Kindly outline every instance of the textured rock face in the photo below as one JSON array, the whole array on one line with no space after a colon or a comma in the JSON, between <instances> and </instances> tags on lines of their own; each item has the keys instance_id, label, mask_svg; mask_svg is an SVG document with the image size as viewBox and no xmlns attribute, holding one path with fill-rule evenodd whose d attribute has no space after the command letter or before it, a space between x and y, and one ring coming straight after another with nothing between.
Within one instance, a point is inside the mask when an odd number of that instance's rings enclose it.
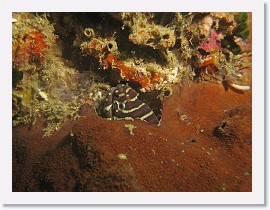
<instances>
[{"instance_id":1,"label":"textured rock face","mask_svg":"<svg viewBox=\"0 0 270 210\"><path fill-rule=\"evenodd\" d=\"M166 78L171 87L154 92L150 87L147 93L139 93L140 99L150 107L162 119L159 127L139 120L132 121L122 120L109 121L97 115L99 105L112 86L117 86L119 77L110 76L109 84L104 84L103 76L91 71L78 72L74 73L74 69L62 66L62 62L57 62L54 70L61 66L61 74L57 76L58 80L48 83L50 89L29 88L29 93L22 88L19 92L12 92L21 99L21 90L25 100L31 101L27 96L33 94L39 101L38 106L28 106L38 111L40 107L45 107L45 116L34 113L33 123L13 127L12 167L13 191L104 191L129 191L212 192L252 192L252 90L242 91L233 87L252 87L251 66L241 64L251 63L251 32L246 40L237 40L243 54L231 57L229 47L215 38L214 47L210 46L208 40L211 40L211 28L216 25L212 21L220 21L219 33L227 34L227 41L236 41L229 34L233 33L227 26L233 24L234 14L210 13L208 14L195 14L193 24L185 26L185 31L179 26L177 33L181 35L181 42L171 43L166 55L160 54L157 59L162 55L173 62L176 66L180 66L178 55L187 62L189 74L193 68L191 64L200 69L194 81L175 79L185 77L174 68L168 68L171 76ZM97 64L105 69L110 67L111 71L117 70L121 73L132 73L128 65L135 66L137 70L146 65L148 72L164 71L164 67L156 68L158 64L149 59L138 61L126 58L131 55L137 57L149 55L155 51L162 51L165 46L145 44L143 48L135 46L138 41L129 38L139 32L132 28L135 24L128 12L122 17L118 13L104 16L106 21L110 22L112 17L116 19L112 21L122 30L117 20L123 20L126 34L122 34L118 40L122 45L122 51L127 52L131 50L137 53L118 55L117 49L107 49L114 41L110 39L100 38L101 27L95 26L96 31L86 31L88 36L95 32L98 40L109 42L105 52L110 51L102 61L94 57L102 54L105 48L101 45L101 51L87 52L87 58L78 54L73 58L84 68L91 62L91 69L99 69ZM205 47L210 47L214 54L190 54L188 41L183 32L193 32L193 41L198 47L203 41L197 40L200 34L205 34ZM223 49L228 58L225 70L223 63L217 62L216 46ZM77 46L73 37L69 35L66 43L75 43L74 52L78 52L83 40L79 35ZM48 123L48 115L53 123L50 129L57 130L44 138L44 130ZM158 81L157 74L147 74L147 84ZM132 41L134 49L121 43L122 35L127 40ZM164 29L151 40L155 43L164 32L171 34ZM251 13L247 19L242 20L251 30ZM160 24L166 25L170 15L160 19ZM74 28L70 21L71 32L82 32L81 29ZM61 38L66 35L67 27L66 31L57 30ZM75 97L80 103L72 104L70 100ZM234 74L235 69L232 63L239 67L238 74ZM237 31L241 36L248 31L246 27L243 31ZM19 106L14 110L14 117L18 116ZM203 19L203 28L195 21ZM178 22L181 16L173 15ZM186 53L178 54L178 48ZM76 118L78 109L81 119ZM90 74L94 74L95 81L91 79ZM61 20L61 16L55 16L56 20ZM165 36L164 39L171 38L175 36ZM55 103L51 103L50 98L54 98ZM143 74L135 74L140 78ZM56 109L46 109L52 106ZM145 13L142 17L149 17ZM65 85L60 81L66 81Z\"/></svg>"},{"instance_id":2,"label":"textured rock face","mask_svg":"<svg viewBox=\"0 0 270 210\"><path fill-rule=\"evenodd\" d=\"M174 87L174 94L165 99L162 119L160 127L140 121L108 121L96 115L94 111L87 105L82 108L82 114L86 116L73 124L68 123L60 130L48 138L42 138L42 124L37 124L38 128L28 130L26 126L13 129L13 191L204 191L252 191L252 167L251 160L252 150L251 127L251 91L241 95L230 90L226 91L220 85L196 84L189 86L185 86L180 90L179 86ZM133 125L132 135L126 124Z\"/></svg>"},{"instance_id":3,"label":"textured rock face","mask_svg":"<svg viewBox=\"0 0 270 210\"><path fill-rule=\"evenodd\" d=\"M42 117L47 119L47 125L44 129L44 136L49 136L58 129L68 120L75 120L79 118L78 112L80 107L85 103L89 103L99 112L104 101L106 93L112 88L120 84L127 84L136 90L139 94L159 92L159 98L163 97L163 93L171 89L172 85L195 81L204 82L225 83L230 88L241 90L250 90L250 81L246 69L250 67L251 47L245 43L251 42L251 13L242 12L238 13L202 12L195 12L185 13L181 12L161 13L144 12L100 13L29 13L13 12L12 17L12 63L13 85L12 96L13 110L12 114L14 126L30 123L35 124L37 118ZM146 105L152 100L145 100Z\"/></svg>"}]
</instances>

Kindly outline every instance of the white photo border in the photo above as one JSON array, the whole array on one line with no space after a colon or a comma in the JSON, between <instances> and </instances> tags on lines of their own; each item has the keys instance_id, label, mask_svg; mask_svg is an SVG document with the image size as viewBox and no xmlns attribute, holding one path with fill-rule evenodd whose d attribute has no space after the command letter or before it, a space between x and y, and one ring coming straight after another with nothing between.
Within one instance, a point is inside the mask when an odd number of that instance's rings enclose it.
<instances>
[{"instance_id":1,"label":"white photo border","mask_svg":"<svg viewBox=\"0 0 270 210\"><path fill-rule=\"evenodd\" d=\"M1 142L0 151L2 168L0 182L2 197L1 202L5 204L194 204L265 204L264 149L264 127L264 50L264 0L258 0L187 0L117 0L113 1L107 0L78 0L74 1L62 0L52 0L40 1L26 0L22 1L10 0L2 0L0 8L0 14L1 30L0 37L1 45L0 56L2 59L0 63L1 80L0 84L1 102ZM12 104L11 100L12 90L12 77L11 73L12 57L12 12L121 12L119 11L128 12L126 11L141 12L146 11L161 12L252 12L252 119L252 192L162 192L157 192L151 193L145 192L133 193L135 192L124 193L120 192L114 193L103 192L98 193L92 192L53 192L49 193L41 192L12 192L12 113Z\"/></svg>"}]
</instances>

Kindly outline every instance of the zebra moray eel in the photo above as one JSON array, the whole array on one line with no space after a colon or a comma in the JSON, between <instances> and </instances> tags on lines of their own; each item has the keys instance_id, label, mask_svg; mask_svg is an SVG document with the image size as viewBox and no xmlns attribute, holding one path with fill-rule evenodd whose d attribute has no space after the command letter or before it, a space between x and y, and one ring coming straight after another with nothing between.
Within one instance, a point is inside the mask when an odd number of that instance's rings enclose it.
<instances>
[{"instance_id":1,"label":"zebra moray eel","mask_svg":"<svg viewBox=\"0 0 270 210\"><path fill-rule=\"evenodd\" d=\"M127 85L120 84L110 90L105 101L103 112L104 117L108 119L109 120L123 120L121 119L128 120L139 119L141 120L149 123L158 125L159 124L159 120L152 110L150 109L148 105L142 102L138 97L138 93L128 85Z\"/></svg>"}]
</instances>

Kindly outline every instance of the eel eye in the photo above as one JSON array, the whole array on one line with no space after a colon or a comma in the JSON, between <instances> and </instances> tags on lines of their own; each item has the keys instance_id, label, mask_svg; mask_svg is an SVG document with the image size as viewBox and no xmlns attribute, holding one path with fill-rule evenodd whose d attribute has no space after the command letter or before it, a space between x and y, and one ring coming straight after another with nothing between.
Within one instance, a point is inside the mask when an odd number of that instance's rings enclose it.
<instances>
[{"instance_id":1,"label":"eel eye","mask_svg":"<svg viewBox=\"0 0 270 210\"><path fill-rule=\"evenodd\" d=\"M118 109L122 111L123 110L125 109L125 103L118 103Z\"/></svg>"}]
</instances>

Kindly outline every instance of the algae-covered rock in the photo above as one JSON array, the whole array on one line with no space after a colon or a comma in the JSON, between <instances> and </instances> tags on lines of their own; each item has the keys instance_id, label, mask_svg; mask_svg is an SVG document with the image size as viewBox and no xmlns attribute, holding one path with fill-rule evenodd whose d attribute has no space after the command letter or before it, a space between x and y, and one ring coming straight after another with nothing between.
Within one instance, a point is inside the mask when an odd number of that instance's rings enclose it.
<instances>
[{"instance_id":1,"label":"algae-covered rock","mask_svg":"<svg viewBox=\"0 0 270 210\"><path fill-rule=\"evenodd\" d=\"M154 92L161 102L165 92L170 89L173 84L181 84L195 81L208 81L222 84L224 78L233 78L229 81L244 85L247 81L246 75L239 70L244 64L239 63L236 56L241 55L241 48L238 44L239 39L246 39L249 35L249 29L247 23L248 13L219 13L215 12L161 13L123 12L121 13L13 13L12 25L13 105L13 126L28 123L35 124L36 118L40 117L44 118L45 124L44 130L46 135L50 135L53 131L58 129L69 119L73 120L79 117L79 108L85 103L89 104L99 113L104 102L106 93L119 84L128 84L137 91L140 96L144 92ZM144 102L151 105L150 98ZM162 109L162 104L153 109Z\"/></svg>"}]
</instances>

